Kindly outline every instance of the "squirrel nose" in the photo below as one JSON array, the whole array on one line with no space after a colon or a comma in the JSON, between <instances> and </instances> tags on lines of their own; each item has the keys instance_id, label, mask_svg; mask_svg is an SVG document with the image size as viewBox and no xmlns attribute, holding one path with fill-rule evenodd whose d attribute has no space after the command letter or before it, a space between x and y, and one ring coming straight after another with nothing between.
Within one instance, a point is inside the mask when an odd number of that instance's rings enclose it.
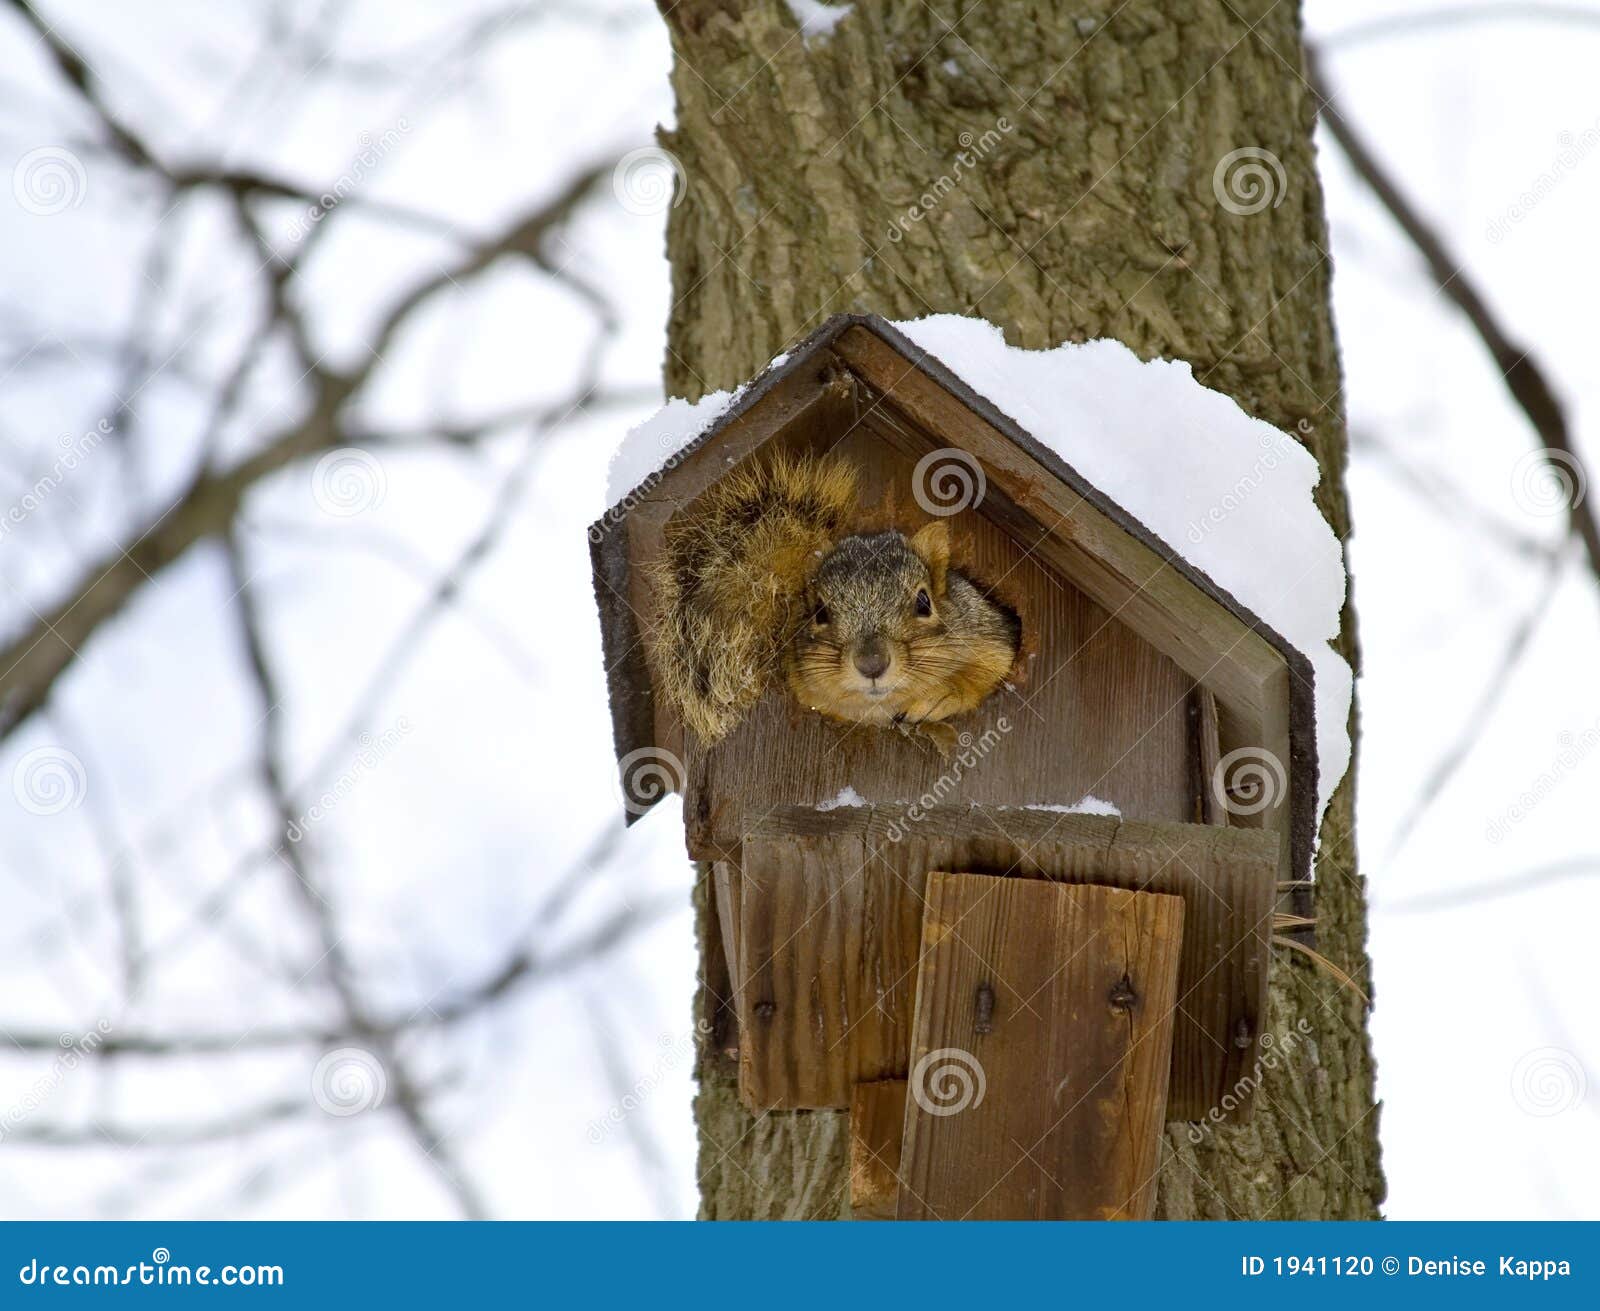
<instances>
[{"instance_id":1,"label":"squirrel nose","mask_svg":"<svg viewBox=\"0 0 1600 1311\"><path fill-rule=\"evenodd\" d=\"M890 666L889 652L879 639L872 639L858 647L853 654L853 662L858 672L867 679L875 680L883 675Z\"/></svg>"}]
</instances>

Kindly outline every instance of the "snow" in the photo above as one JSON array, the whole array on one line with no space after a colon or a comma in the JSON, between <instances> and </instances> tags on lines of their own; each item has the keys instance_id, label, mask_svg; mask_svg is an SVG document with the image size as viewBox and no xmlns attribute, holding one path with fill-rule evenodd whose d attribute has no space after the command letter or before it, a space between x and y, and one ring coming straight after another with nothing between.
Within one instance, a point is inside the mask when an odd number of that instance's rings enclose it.
<instances>
[{"instance_id":1,"label":"snow","mask_svg":"<svg viewBox=\"0 0 1600 1311\"><path fill-rule=\"evenodd\" d=\"M844 807L856 808L864 806L868 803L852 786L846 785L831 799L818 803L815 808L819 811L827 812Z\"/></svg>"},{"instance_id":2,"label":"snow","mask_svg":"<svg viewBox=\"0 0 1600 1311\"><path fill-rule=\"evenodd\" d=\"M1314 669L1318 819L1349 764L1348 716L1354 687L1351 668L1330 644L1337 634L1347 584L1342 549L1311 499L1321 473L1315 460L1294 437L1246 413L1231 398L1196 381L1188 362L1142 359L1111 338L1035 351L1007 346L999 328L980 318L937 315L894 325L1074 469L1305 655ZM625 438L610 466L609 498L612 511L720 418L745 390L711 393L694 404L675 399Z\"/></svg>"},{"instance_id":3,"label":"snow","mask_svg":"<svg viewBox=\"0 0 1600 1311\"><path fill-rule=\"evenodd\" d=\"M1113 803L1087 794L1076 803L1070 805L1055 803L1033 803L1018 807L1003 807L1007 809L1019 809L1066 814L1098 815L1121 818L1121 810Z\"/></svg>"},{"instance_id":4,"label":"snow","mask_svg":"<svg viewBox=\"0 0 1600 1311\"><path fill-rule=\"evenodd\" d=\"M649 419L629 431L611 459L607 476L607 509L612 512L635 491L675 463L675 457L726 412L743 391L743 387L735 390L711 392L692 403L680 398L671 399Z\"/></svg>"},{"instance_id":5,"label":"snow","mask_svg":"<svg viewBox=\"0 0 1600 1311\"><path fill-rule=\"evenodd\" d=\"M852 12L853 6L848 4L835 6L822 4L817 0L787 0L788 7L799 27L806 44L810 44L813 39L824 39L830 36L837 25Z\"/></svg>"},{"instance_id":6,"label":"snow","mask_svg":"<svg viewBox=\"0 0 1600 1311\"><path fill-rule=\"evenodd\" d=\"M1311 499L1320 475L1316 461L1294 438L1243 411L1231 398L1196 381L1189 363L1165 360L1142 361L1122 343L1106 339L1036 351L1007 346L999 328L979 318L937 315L895 326L1141 522L1145 527L1305 654L1314 668L1319 817L1351 760L1346 727L1354 683L1350 667L1329 643L1337 636L1347 582L1340 544Z\"/></svg>"}]
</instances>

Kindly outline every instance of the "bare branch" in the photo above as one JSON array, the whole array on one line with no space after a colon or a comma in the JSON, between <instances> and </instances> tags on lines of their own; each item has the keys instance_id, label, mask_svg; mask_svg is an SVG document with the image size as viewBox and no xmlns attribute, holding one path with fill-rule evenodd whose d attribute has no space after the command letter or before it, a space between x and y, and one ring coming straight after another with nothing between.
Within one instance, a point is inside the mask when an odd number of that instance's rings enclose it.
<instances>
[{"instance_id":1,"label":"bare branch","mask_svg":"<svg viewBox=\"0 0 1600 1311\"><path fill-rule=\"evenodd\" d=\"M170 1148L229 1141L310 1115L317 1109L308 1096L279 1100L213 1120L179 1124L138 1126L94 1120L82 1127L27 1122L8 1129L5 1140L8 1146L151 1148Z\"/></svg>"},{"instance_id":2,"label":"bare branch","mask_svg":"<svg viewBox=\"0 0 1600 1311\"><path fill-rule=\"evenodd\" d=\"M1539 623L1551 608L1560 579L1563 555L1556 555L1546 563L1543 588L1513 630L1477 702L1470 707L1458 736L1445 750L1429 771L1412 806L1399 823L1389 849L1388 857L1391 861L1404 845L1423 817L1441 795L1481 738L1486 724L1507 689Z\"/></svg>"},{"instance_id":3,"label":"bare branch","mask_svg":"<svg viewBox=\"0 0 1600 1311\"><path fill-rule=\"evenodd\" d=\"M298 811L282 772L283 698L267 656L251 583L235 540L230 535L228 552L250 668L264 708L260 772L284 836L283 859L292 874L291 887L315 928L322 952L315 967L324 975L338 999L354 1038L369 1047L385 1069L393 1105L420 1151L434 1167L465 1217L487 1219L486 1203L436 1126L420 1085L390 1033L380 1031L369 1017L329 899L314 881L303 846L288 839Z\"/></svg>"},{"instance_id":4,"label":"bare branch","mask_svg":"<svg viewBox=\"0 0 1600 1311\"><path fill-rule=\"evenodd\" d=\"M1588 855L1552 862L1497 879L1394 901L1376 900L1373 909L1382 914L1409 914L1451 910L1528 892L1538 888L1575 879L1588 879L1600 875L1600 855Z\"/></svg>"},{"instance_id":5,"label":"bare branch","mask_svg":"<svg viewBox=\"0 0 1600 1311\"><path fill-rule=\"evenodd\" d=\"M1342 112L1332 96L1315 49L1306 50L1307 79L1318 99L1322 119L1359 176L1366 182L1426 262L1438 290L1460 309L1491 355L1510 394L1530 422L1548 457L1558 453L1561 459L1550 461L1564 481L1569 469L1582 470L1581 459L1572 442L1564 412L1542 368L1530 356L1530 349L1513 342L1436 228L1421 215ZM1594 516L1593 501L1576 494L1569 505L1569 527L1583 542L1592 574L1600 581L1600 522Z\"/></svg>"}]
</instances>

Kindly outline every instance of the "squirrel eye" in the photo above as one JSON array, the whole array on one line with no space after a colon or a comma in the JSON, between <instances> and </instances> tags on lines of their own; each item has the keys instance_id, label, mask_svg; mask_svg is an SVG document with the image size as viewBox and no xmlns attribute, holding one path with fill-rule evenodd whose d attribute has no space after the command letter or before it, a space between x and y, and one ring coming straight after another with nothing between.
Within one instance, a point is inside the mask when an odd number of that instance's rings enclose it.
<instances>
[{"instance_id":1,"label":"squirrel eye","mask_svg":"<svg viewBox=\"0 0 1600 1311\"><path fill-rule=\"evenodd\" d=\"M916 595L915 604L915 612L920 617L929 617L932 613L931 599L926 589L920 589Z\"/></svg>"},{"instance_id":2,"label":"squirrel eye","mask_svg":"<svg viewBox=\"0 0 1600 1311\"><path fill-rule=\"evenodd\" d=\"M831 616L827 607L822 604L818 604L815 609L813 617L814 622L818 627L827 626L831 621Z\"/></svg>"}]
</instances>

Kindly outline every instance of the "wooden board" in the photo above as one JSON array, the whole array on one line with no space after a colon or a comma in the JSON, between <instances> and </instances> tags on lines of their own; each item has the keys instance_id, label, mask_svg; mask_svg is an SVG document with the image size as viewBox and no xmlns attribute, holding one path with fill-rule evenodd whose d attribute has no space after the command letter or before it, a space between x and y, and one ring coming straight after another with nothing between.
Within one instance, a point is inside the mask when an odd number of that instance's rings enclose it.
<instances>
[{"instance_id":1,"label":"wooden board","mask_svg":"<svg viewBox=\"0 0 1600 1311\"><path fill-rule=\"evenodd\" d=\"M1184 902L1175 896L956 873L929 874L896 1210L899 1219L1147 1219L1153 1206L1176 1005Z\"/></svg>"},{"instance_id":2,"label":"wooden board","mask_svg":"<svg viewBox=\"0 0 1600 1311\"><path fill-rule=\"evenodd\" d=\"M1254 1066L1265 1012L1269 938L1277 874L1277 837L1269 832L1190 824L1154 824L1094 816L964 805L840 808L777 807L753 825L730 872L738 909L734 988L739 1019L741 1096L751 1109L847 1108L856 1083L907 1076L927 870L947 869L1170 893L1184 899L1188 923L1181 963L1169 1111L1173 1119L1204 1119ZM1248 1085L1218 1115L1229 1122L1249 1116Z\"/></svg>"},{"instance_id":3,"label":"wooden board","mask_svg":"<svg viewBox=\"0 0 1600 1311\"><path fill-rule=\"evenodd\" d=\"M850 1169L852 1218L858 1221L895 1219L900 1181L899 1171L907 1092L905 1080L889 1080L858 1084L853 1088L850 1109Z\"/></svg>"}]
</instances>

